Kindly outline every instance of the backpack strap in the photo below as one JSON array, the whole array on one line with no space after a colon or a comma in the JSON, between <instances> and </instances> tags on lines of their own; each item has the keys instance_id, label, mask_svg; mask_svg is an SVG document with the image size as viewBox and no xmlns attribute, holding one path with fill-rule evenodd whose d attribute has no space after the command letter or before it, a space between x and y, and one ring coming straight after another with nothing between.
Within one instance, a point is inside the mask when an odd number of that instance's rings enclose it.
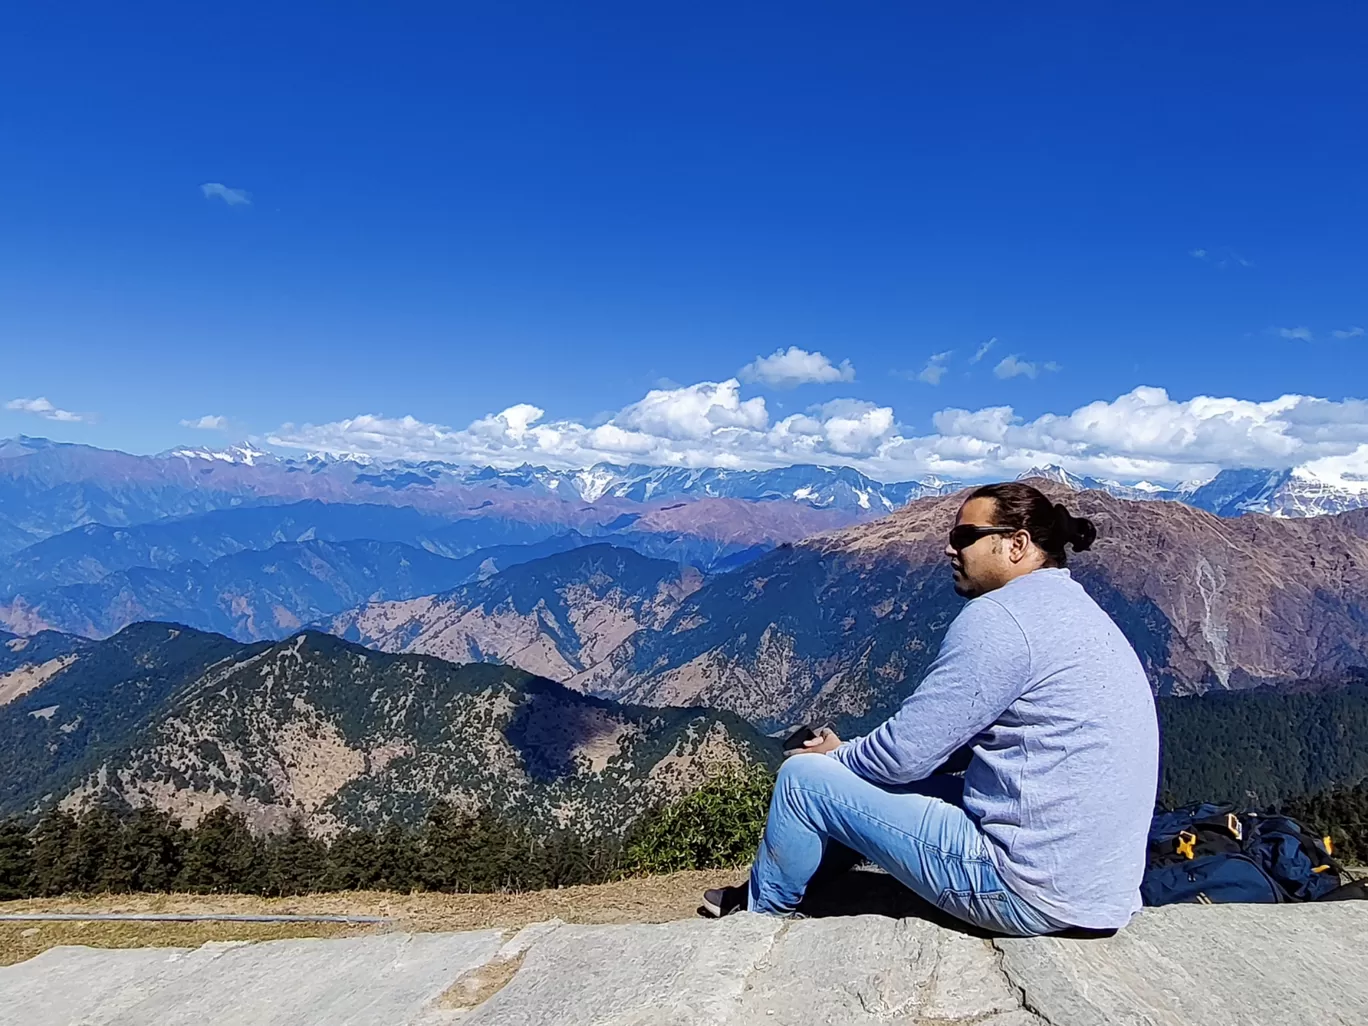
<instances>
[{"instance_id":1,"label":"backpack strap","mask_svg":"<svg viewBox=\"0 0 1368 1026\"><path fill-rule=\"evenodd\" d=\"M1362 879L1353 879L1325 895L1319 900L1324 901L1357 900L1368 900L1368 880Z\"/></svg>"}]
</instances>

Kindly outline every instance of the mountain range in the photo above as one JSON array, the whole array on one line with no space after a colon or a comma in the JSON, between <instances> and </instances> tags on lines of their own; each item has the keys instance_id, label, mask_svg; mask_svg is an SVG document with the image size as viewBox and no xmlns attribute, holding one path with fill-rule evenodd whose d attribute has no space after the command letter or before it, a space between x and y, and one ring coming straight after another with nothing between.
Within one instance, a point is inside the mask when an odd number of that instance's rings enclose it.
<instances>
[{"instance_id":1,"label":"mountain range","mask_svg":"<svg viewBox=\"0 0 1368 1026\"><path fill-rule=\"evenodd\" d=\"M163 624L135 624L102 643L49 636L29 663L2 638L10 668L0 674L0 817L50 804L150 804L190 822L222 804L243 812L258 829L280 828L299 816L317 833L387 821L418 822L436 799L467 808L495 807L543 832L570 825L587 832L618 832L652 805L697 786L710 775L740 765L773 764L778 755L773 743L730 714L698 709L647 709L597 700L507 666L457 666L429 657L380 654L327 635L305 631L281 642L244 645L216 635ZM27 674L25 690L9 687L16 674ZM56 670L42 670L53 658L63 662Z\"/></svg>"},{"instance_id":2,"label":"mountain range","mask_svg":"<svg viewBox=\"0 0 1368 1026\"><path fill-rule=\"evenodd\" d=\"M381 654L318 632L302 632L281 642L244 645L218 635L144 622L101 642L48 632L28 638L0 634L0 816L49 808L152 806L191 824L221 805L240 812L259 830L279 830L295 820L325 836L341 827L418 822L439 799L463 808L489 807L543 835L567 828L583 833L619 833L643 812L721 772L755 764L775 766L776 745L736 716L706 709L639 707L602 700L507 666L452 664L427 656ZM1302 687L1286 693L1267 688L1189 698L1160 697L1165 794L1177 802L1214 798L1267 803L1362 780L1368 768L1368 672L1349 673L1344 687Z\"/></svg>"},{"instance_id":3,"label":"mountain range","mask_svg":"<svg viewBox=\"0 0 1368 1026\"><path fill-rule=\"evenodd\" d=\"M1073 474L1055 465L1032 468L1019 478L1043 478L1063 485L1074 491L1100 490L1120 498L1143 500L1176 501L1226 517L1255 513L1284 518L1298 518L1335 514L1368 507L1368 480L1361 481L1342 475L1328 476L1309 464L1280 470L1246 469L1226 469L1208 481L1168 487L1144 481L1128 484Z\"/></svg>"},{"instance_id":4,"label":"mountain range","mask_svg":"<svg viewBox=\"0 0 1368 1026\"><path fill-rule=\"evenodd\" d=\"M953 592L941 548L963 494L938 481L902 491L844 471L807 467L728 473L598 467L582 473L311 458L291 462L254 449L142 457L24 439L0 445L0 601L0 815L53 802L150 802L189 818L226 803L270 829L299 814L316 830L420 816L433 799L517 807L543 828L571 821L610 831L719 766L774 758L771 735L803 722L829 721L847 735L880 721L916 686L963 602ZM1317 693L1366 676L1368 664L1368 508L1342 512L1298 472L1227 472L1200 486L1117 485L1043 467L1033 482L1099 525L1097 546L1072 561L1073 573L1126 631L1160 696ZM1271 765L1259 771L1259 789L1283 786ZM1260 503L1281 515L1248 515Z\"/></svg>"},{"instance_id":5,"label":"mountain range","mask_svg":"<svg viewBox=\"0 0 1368 1026\"><path fill-rule=\"evenodd\" d=\"M657 704L719 703L772 729L815 715L859 722L882 713L924 665L956 604L940 564L940 535L960 500L943 480L884 487L853 471L808 467L748 472L596 467L582 472L478 468L314 456L292 461L248 447L225 451L183 449L152 458L24 438L0 443L0 524L35 536L73 519L86 521L0 556L0 628L26 635L50 629L102 639L137 621L162 620L247 641L281 639L312 623L385 650L510 663L606 697ZM1059 496L1108 520L1102 543L1077 566L1141 648L1158 691L1178 693L1286 682L1341 672L1361 657L1361 559L1349 541L1364 512L1297 517L1217 516L1262 502L1313 514L1329 508L1302 473L1228 471L1201 486L1172 490L1142 483L1123 486L1044 467ZM1251 537L1269 540L1256 557ZM886 538L880 547L849 539Z\"/></svg>"},{"instance_id":6,"label":"mountain range","mask_svg":"<svg viewBox=\"0 0 1368 1026\"><path fill-rule=\"evenodd\" d=\"M639 558L607 560L604 545L575 548L433 598L370 604L331 620L330 629L381 649L511 662L604 698L655 705L728 708L769 732L821 719L855 731L881 719L910 691L934 657L945 629L963 604L952 588L942 549L962 495L919 500L883 519L781 547L729 572L706 576L696 586L682 587L674 565L655 566ZM1071 493L1051 482L1034 482L1099 524L1097 546L1073 560L1073 573L1131 638L1158 694L1178 695L1345 680L1368 665L1368 511L1298 520L1252 517L1226 519L1177 503L1118 499L1100 491ZM612 622L614 631L584 635L579 624Z\"/></svg>"},{"instance_id":7,"label":"mountain range","mask_svg":"<svg viewBox=\"0 0 1368 1026\"><path fill-rule=\"evenodd\" d=\"M599 465L573 471L526 465L515 468L471 467L432 461L378 461L359 456L284 457L247 445L219 449L187 447L149 457L22 436L0 441L0 556L89 523L121 527L219 510L316 500L406 507L449 520L496 519L523 524L548 524L589 534L622 516L642 518L654 532L690 531L668 512L711 499L713 534L736 542L743 533L751 543L797 540L796 531L828 530L892 511L913 500L953 493L961 485L935 477L885 484L848 467L796 466L757 470ZM1098 488L1123 498L1179 500L1224 516L1255 512L1291 517L1337 513L1368 504L1368 483L1325 475L1309 464L1285 470L1225 470L1207 483L1172 486L1077 477L1058 467L1038 467L1025 476L1045 476L1077 488ZM746 525L726 525L746 509ZM814 516L783 516L786 506Z\"/></svg>"},{"instance_id":8,"label":"mountain range","mask_svg":"<svg viewBox=\"0 0 1368 1026\"><path fill-rule=\"evenodd\" d=\"M294 503L308 499L405 507L449 520L497 520L526 526L540 524L590 534L624 516L640 520L642 531L687 533L696 517L670 513L707 499L711 540L752 544L785 540L891 510L914 496L942 493L948 485L935 481L885 485L847 468L798 467L763 471L692 470L601 465L575 472L527 466L510 470L429 462L387 462L310 455L300 459L281 457L245 445L224 450L188 448L147 456L22 436L0 441L0 556L89 523L123 527L220 510Z\"/></svg>"},{"instance_id":9,"label":"mountain range","mask_svg":"<svg viewBox=\"0 0 1368 1026\"><path fill-rule=\"evenodd\" d=\"M191 560L166 569L138 567L113 572L91 583L69 584L0 602L0 621L12 629L53 629L101 639L136 621L157 620L178 623L247 640L282 637L315 620L370 599L411 597L448 589L479 572L470 560L451 560L414 547L392 542L366 541L312 541L280 543L264 550L247 550L206 563Z\"/></svg>"},{"instance_id":10,"label":"mountain range","mask_svg":"<svg viewBox=\"0 0 1368 1026\"><path fill-rule=\"evenodd\" d=\"M370 600L427 595L484 577L515 564L600 540L713 573L738 566L773 547L772 528L798 537L806 534L805 517L827 518L827 514L788 505L767 516L767 507L707 498L676 508L618 515L588 535L550 523L493 516L448 520L403 507L318 501L221 510L124 527L90 524L49 538L0 559L0 626L23 634L51 628L102 638L138 620L164 619L249 640L284 637L299 626Z\"/></svg>"}]
</instances>

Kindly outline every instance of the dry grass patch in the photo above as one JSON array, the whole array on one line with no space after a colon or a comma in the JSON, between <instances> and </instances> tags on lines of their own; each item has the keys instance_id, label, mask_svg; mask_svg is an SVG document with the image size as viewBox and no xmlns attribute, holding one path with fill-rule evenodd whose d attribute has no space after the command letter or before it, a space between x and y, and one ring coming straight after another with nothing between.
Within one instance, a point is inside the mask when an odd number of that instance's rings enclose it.
<instances>
[{"instance_id":1,"label":"dry grass patch","mask_svg":"<svg viewBox=\"0 0 1368 1026\"><path fill-rule=\"evenodd\" d=\"M157 923L92 921L88 922L0 922L0 965L8 965L23 961L53 947L65 945L81 945L99 948L162 947L197 947L208 941L258 941L305 937L326 937L349 936L364 932L367 928L322 924L179 923Z\"/></svg>"},{"instance_id":2,"label":"dry grass patch","mask_svg":"<svg viewBox=\"0 0 1368 1026\"><path fill-rule=\"evenodd\" d=\"M468 1010L479 1006L508 984L521 967L525 956L525 951L512 958L496 959L464 975L438 998L437 1004L441 1009Z\"/></svg>"},{"instance_id":3,"label":"dry grass patch","mask_svg":"<svg viewBox=\"0 0 1368 1026\"><path fill-rule=\"evenodd\" d=\"M210 940L267 940L291 937L346 936L387 930L446 931L513 929L554 918L588 924L663 922L694 917L704 889L743 879L743 871L694 871L543 891L507 894L456 894L359 891L281 898L238 895L150 894L75 896L0 902L0 913L178 913L371 915L391 918L393 923L368 926L309 924L57 922L0 922L0 964L11 964L58 944L85 944L98 947L195 946Z\"/></svg>"}]
</instances>

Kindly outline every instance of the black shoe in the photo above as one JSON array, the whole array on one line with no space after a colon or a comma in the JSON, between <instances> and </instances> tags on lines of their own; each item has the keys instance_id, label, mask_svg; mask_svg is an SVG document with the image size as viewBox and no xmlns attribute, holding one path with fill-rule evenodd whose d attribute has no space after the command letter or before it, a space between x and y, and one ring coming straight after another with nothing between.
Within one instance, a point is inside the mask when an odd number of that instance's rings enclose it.
<instances>
[{"instance_id":1,"label":"black shoe","mask_svg":"<svg viewBox=\"0 0 1368 1026\"><path fill-rule=\"evenodd\" d=\"M748 882L740 885L711 889L704 892L702 910L711 918L720 918L739 911L745 911L748 906Z\"/></svg>"}]
</instances>

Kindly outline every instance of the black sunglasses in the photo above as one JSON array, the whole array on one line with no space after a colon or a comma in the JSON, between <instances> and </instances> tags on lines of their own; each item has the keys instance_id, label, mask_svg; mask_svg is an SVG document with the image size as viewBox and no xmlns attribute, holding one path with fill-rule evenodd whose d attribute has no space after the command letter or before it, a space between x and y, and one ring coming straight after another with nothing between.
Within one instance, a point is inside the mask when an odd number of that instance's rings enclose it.
<instances>
[{"instance_id":1,"label":"black sunglasses","mask_svg":"<svg viewBox=\"0 0 1368 1026\"><path fill-rule=\"evenodd\" d=\"M1019 529L999 526L985 526L966 524L954 526L949 534L949 546L956 551L961 551L985 536L996 534L1009 534L1014 533Z\"/></svg>"}]
</instances>

